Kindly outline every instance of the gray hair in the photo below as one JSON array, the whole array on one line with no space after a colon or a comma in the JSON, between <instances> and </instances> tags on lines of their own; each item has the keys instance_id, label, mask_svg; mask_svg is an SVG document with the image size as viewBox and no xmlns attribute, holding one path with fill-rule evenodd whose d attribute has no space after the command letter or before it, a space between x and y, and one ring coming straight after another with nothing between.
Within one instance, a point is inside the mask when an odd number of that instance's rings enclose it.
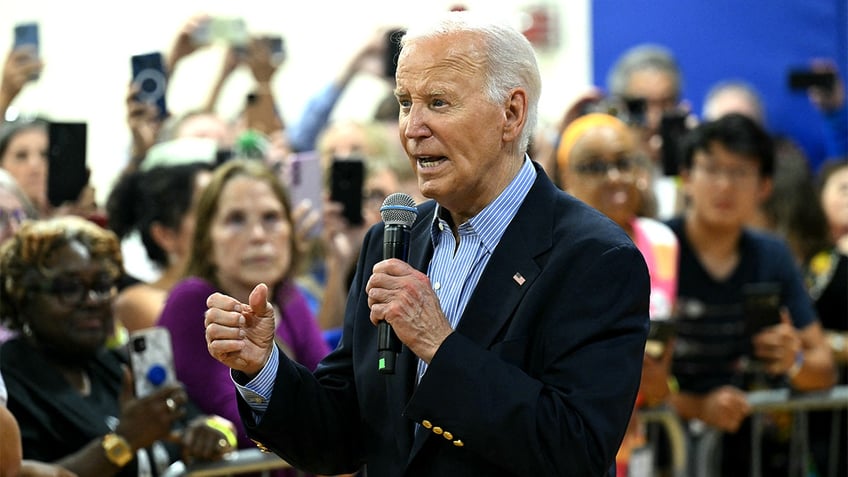
<instances>
[{"instance_id":1,"label":"gray hair","mask_svg":"<svg viewBox=\"0 0 848 477\"><path fill-rule=\"evenodd\" d=\"M527 94L528 109L526 122L522 131L518 145L518 152L525 152L538 120L538 104L541 93L541 77L533 47L523 34L508 25L489 21L472 15L468 12L451 12L437 18L435 22L411 26L403 37L401 43L402 47L415 40L437 37L453 33L468 32L480 35L484 39L486 64L486 82L484 86L487 97L495 104L502 104L511 90L517 87L523 87Z\"/></svg>"},{"instance_id":2,"label":"gray hair","mask_svg":"<svg viewBox=\"0 0 848 477\"><path fill-rule=\"evenodd\" d=\"M20 203L27 217L31 219L37 219L39 215L38 211L31 201L23 191L13 176L4 169L0 167L0 190L5 190L12 194Z\"/></svg>"},{"instance_id":3,"label":"gray hair","mask_svg":"<svg viewBox=\"0 0 848 477\"><path fill-rule=\"evenodd\" d=\"M743 80L725 80L717 83L710 88L705 97L702 112L702 117L706 120L711 120L718 119L717 114L714 110L715 102L721 95L728 93L734 93L739 95L751 108L754 115L753 119L764 126L766 122L765 110L763 101L759 93L755 87L749 83Z\"/></svg>"},{"instance_id":4,"label":"gray hair","mask_svg":"<svg viewBox=\"0 0 848 477\"><path fill-rule=\"evenodd\" d=\"M663 46L652 44L644 44L633 47L622 54L614 65L607 79L607 86L612 95L620 97L626 96L627 86L631 76L634 72L646 70L654 70L668 73L674 80L675 84L676 94L679 98L682 88L682 74L672 52Z\"/></svg>"}]
</instances>

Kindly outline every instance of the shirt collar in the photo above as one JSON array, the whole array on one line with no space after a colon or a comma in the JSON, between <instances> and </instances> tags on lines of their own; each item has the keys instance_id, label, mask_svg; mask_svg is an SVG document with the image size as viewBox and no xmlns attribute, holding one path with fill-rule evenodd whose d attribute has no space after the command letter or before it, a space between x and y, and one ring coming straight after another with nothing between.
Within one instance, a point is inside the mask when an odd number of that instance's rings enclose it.
<instances>
[{"instance_id":1,"label":"shirt collar","mask_svg":"<svg viewBox=\"0 0 848 477\"><path fill-rule=\"evenodd\" d=\"M489 204L476 215L463 224L459 224L461 230L467 226L479 235L482 245L492 252L502 236L507 226L512 220L530 189L535 181L537 174L530 158L526 154L523 163L517 174L503 191ZM440 217L443 209L438 203L434 212L431 230L431 238L434 246L438 246L441 228L447 228L449 223Z\"/></svg>"}]
</instances>

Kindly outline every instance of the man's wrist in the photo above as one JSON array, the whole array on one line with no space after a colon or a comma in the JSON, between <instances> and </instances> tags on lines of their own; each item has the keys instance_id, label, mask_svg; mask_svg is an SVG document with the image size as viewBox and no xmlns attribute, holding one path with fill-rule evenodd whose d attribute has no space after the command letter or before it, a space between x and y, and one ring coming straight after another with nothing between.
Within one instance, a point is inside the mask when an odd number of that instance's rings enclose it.
<instances>
[{"instance_id":1,"label":"man's wrist","mask_svg":"<svg viewBox=\"0 0 848 477\"><path fill-rule=\"evenodd\" d=\"M788 377L790 381L794 380L796 376L800 373L804 363L804 352L799 350L796 354L794 362L786 372L786 376Z\"/></svg>"}]
</instances>

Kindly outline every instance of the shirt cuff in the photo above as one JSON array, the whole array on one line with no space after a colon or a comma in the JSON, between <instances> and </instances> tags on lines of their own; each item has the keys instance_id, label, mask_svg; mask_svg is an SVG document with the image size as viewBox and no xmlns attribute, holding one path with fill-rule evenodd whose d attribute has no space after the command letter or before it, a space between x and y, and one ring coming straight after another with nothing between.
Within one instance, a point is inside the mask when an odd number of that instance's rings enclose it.
<instances>
[{"instance_id":1,"label":"shirt cuff","mask_svg":"<svg viewBox=\"0 0 848 477\"><path fill-rule=\"evenodd\" d=\"M278 350L275 348L271 354L268 361L256 376L245 384L240 384L236 373L242 374L234 370L231 371L231 378L238 392L255 413L261 416L267 409L269 401L271 397L279 364Z\"/></svg>"}]
</instances>

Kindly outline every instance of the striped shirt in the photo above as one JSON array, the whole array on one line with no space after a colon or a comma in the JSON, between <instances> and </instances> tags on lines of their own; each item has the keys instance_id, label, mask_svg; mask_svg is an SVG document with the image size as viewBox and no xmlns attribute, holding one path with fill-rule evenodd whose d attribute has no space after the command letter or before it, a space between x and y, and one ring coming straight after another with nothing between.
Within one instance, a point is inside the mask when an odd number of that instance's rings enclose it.
<instances>
[{"instance_id":1,"label":"striped shirt","mask_svg":"<svg viewBox=\"0 0 848 477\"><path fill-rule=\"evenodd\" d=\"M439 300L443 312L454 330L487 264L507 227L514 217L536 178L536 172L529 158L525 158L523 165L516 176L500 195L479 213L458 227L459 243L458 247L450 226L441 216L442 207L438 206L435 211L431 235L434 251L427 273L433 288ZM426 363L419 360L418 369L418 380L422 377L427 367Z\"/></svg>"}]
</instances>

